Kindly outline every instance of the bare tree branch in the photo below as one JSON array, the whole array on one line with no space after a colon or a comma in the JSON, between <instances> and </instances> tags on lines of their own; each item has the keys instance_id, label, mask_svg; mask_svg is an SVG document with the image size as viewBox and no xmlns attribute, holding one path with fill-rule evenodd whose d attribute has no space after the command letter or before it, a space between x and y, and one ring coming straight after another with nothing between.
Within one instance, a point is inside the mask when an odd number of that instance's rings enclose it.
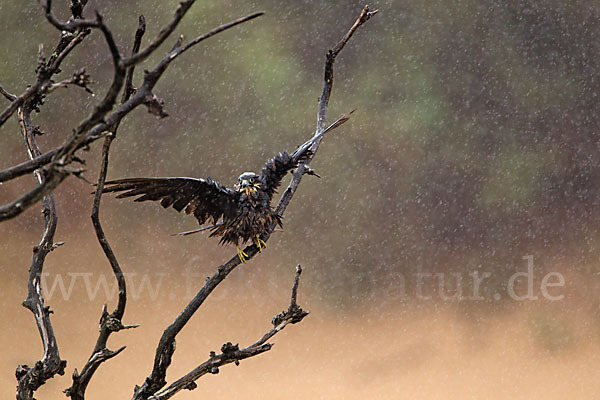
<instances>
[{"instance_id":1,"label":"bare tree branch","mask_svg":"<svg viewBox=\"0 0 600 400\"><path fill-rule=\"evenodd\" d=\"M38 63L37 80L35 84L30 87L20 95L15 98L12 102L0 115L0 126L4 124L13 113L28 100L36 96L43 96L51 85L51 77L58 71L61 64L64 59L90 32L86 30L80 32L76 35L66 33L61 36L61 39L54 52L47 64L42 64Z\"/></svg>"},{"instance_id":2,"label":"bare tree branch","mask_svg":"<svg viewBox=\"0 0 600 400\"><path fill-rule=\"evenodd\" d=\"M97 21L87 20L82 18L83 9L87 3L87 0L73 0L71 8L73 16L65 23L59 21L52 12L52 0L46 0L44 7L45 15L49 23L61 31L74 32L79 29L86 28L93 28L97 27Z\"/></svg>"},{"instance_id":3,"label":"bare tree branch","mask_svg":"<svg viewBox=\"0 0 600 400\"><path fill-rule=\"evenodd\" d=\"M103 146L101 168L96 187L92 208L91 217L97 238L109 262L118 285L118 303L114 311L109 315L106 309L106 305L104 305L100 323L100 333L92 354L79 375L76 369L73 375L73 381L72 386L64 391L67 396L74 400L83 400L85 396L85 391L97 368L105 361L119 354L126 347L122 347L116 351L112 351L107 348L108 339L111 334L120 330L137 327L137 325L123 325L122 320L125 310L127 298L126 281L123 272L103 230L99 216L101 196L108 169L110 147L116 135L119 123L117 122L106 137ZM135 54L139 50L146 27L144 17L140 15L131 54ZM121 103L126 102L133 92L133 83L134 65L128 69L122 96Z\"/></svg>"},{"instance_id":4,"label":"bare tree branch","mask_svg":"<svg viewBox=\"0 0 600 400\"><path fill-rule=\"evenodd\" d=\"M127 67L137 64L144 60L158 48L170 35L176 28L182 19L196 0L186 0L181 2L176 10L173 18L170 23L161 30L155 40L142 50L128 58L122 61L123 65Z\"/></svg>"},{"instance_id":5,"label":"bare tree branch","mask_svg":"<svg viewBox=\"0 0 600 400\"><path fill-rule=\"evenodd\" d=\"M326 59L324 79L324 85L319 104L316 133L324 129L326 124L326 113L333 83L333 66L335 59L357 29L379 11L369 11L369 6L365 5L360 15L353 25L340 41L328 52Z\"/></svg>"},{"instance_id":6,"label":"bare tree branch","mask_svg":"<svg viewBox=\"0 0 600 400\"><path fill-rule=\"evenodd\" d=\"M50 85L47 91L48 94L53 92L58 89L64 88L68 88L70 86L78 86L82 88L87 92L91 94L94 94L89 86L92 82L89 75L84 68L74 72L70 78L59 81Z\"/></svg>"},{"instance_id":7,"label":"bare tree branch","mask_svg":"<svg viewBox=\"0 0 600 400\"><path fill-rule=\"evenodd\" d=\"M361 13L353 25L340 41L329 51L326 57L323 89L318 108L317 121L315 135L316 137L326 126L326 119L327 109L331 92L333 85L333 64L337 56L358 28L379 11L377 10L371 12L366 4ZM312 145L310 155L305 162L301 163L293 173L292 179L281 198L277 206L276 211L281 216L287 207L301 180L303 175L312 171L309 166L319 147L322 138L318 138Z\"/></svg>"},{"instance_id":8,"label":"bare tree branch","mask_svg":"<svg viewBox=\"0 0 600 400\"><path fill-rule=\"evenodd\" d=\"M73 399L84 399L86 389L96 370L105 361L118 355L125 347L112 351L107 348L107 342L112 332L135 327L122 324L127 298L126 284L123 273L103 231L99 216L102 191L107 173L110 149L121 120L136 107L143 104L153 113L161 117L165 116L162 101L153 93L153 89L172 61L198 43L232 27L260 16L262 12L254 13L222 25L183 45L183 36L179 37L171 51L152 69L145 72L143 82L136 91L133 87L134 66L146 59L170 36L195 1L187 0L181 2L172 20L161 30L156 39L140 51L145 26L142 16L136 33L132 54L127 59L122 56L109 29L104 23L101 15L97 12L95 20L84 20L82 12L88 0L71 0L72 17L66 22L62 22L52 14L52 0L46 0L43 4L47 20L62 32L60 41L47 62L44 56L42 46L38 55L37 81L20 95L14 95L0 87L0 93L12 103L0 114L0 126L17 111L21 128L26 141L30 160L0 172L0 183L33 172L36 177L38 185L14 201L0 207L0 221L13 217L42 199L45 218L44 231L39 245L35 247L28 284L28 297L22 304L33 312L44 347L44 357L32 367L22 365L17 368L16 376L18 380L17 397L21 399L32 399L35 391L56 374L63 374L67 363L61 359L49 316L50 310L45 306L40 284L40 279L46 254L61 244L53 241L57 220L52 191L70 174L78 174L82 171L66 169L68 165L77 160L76 151L101 138L105 138L102 153L102 161L91 216L98 240L110 264L119 288L118 304L110 315L105 304L100 319L100 332L91 355L80 373L75 370L71 387L64 391ZM112 57L114 73L109 89L90 115L79 124L61 146L42 154L37 145L35 137L37 127L32 124L30 114L43 104L43 98L59 88L76 85L88 90L89 76L82 69L72 77L55 83L52 79L64 59L91 32L89 28L100 29ZM217 373L220 366L260 354L271 349L268 340L290 323L300 322L308 313L298 306L296 300L301 269L298 265L288 309L272 318L273 327L256 342L243 349L230 343L223 344L220 355L212 351L209 359L159 393L166 384L166 373L175 351L175 338L211 293L241 262L237 255L218 268L170 326L166 328L157 346L152 372L141 386L135 386L133 399L168 399L182 389L192 389L196 387L195 381L207 373ZM291 182L278 203L276 213L283 215L297 188L304 173L315 174L308 166L318 149L321 140L319 135L325 128L327 108L333 82L333 65L335 58L356 30L374 14L365 6L360 16L348 32L327 55L324 86L318 109L317 129L314 135L309 158L296 169ZM250 260L258 251L256 245L249 245L244 250ZM275 229L273 225L262 239L265 243ZM118 95L122 92L121 104L115 107Z\"/></svg>"},{"instance_id":9,"label":"bare tree branch","mask_svg":"<svg viewBox=\"0 0 600 400\"><path fill-rule=\"evenodd\" d=\"M32 263L29 271L28 286L28 295L22 305L32 311L41 337L44 350L43 358L32 367L25 365L18 366L16 372L18 382L17 389L17 400L33 399L34 392L48 380L57 374L63 375L66 365L66 361L61 360L57 343L50 319L50 309L45 305L41 285L41 278L45 259L48 253L63 243L55 243L54 239L57 223L57 216L53 195L47 195L42 201L44 220L44 227L41 239L38 245L34 247ZM27 105L19 110L19 122L30 159L40 154L34 133L34 129L30 116L31 108ZM41 184L45 178L38 171L35 175L37 181Z\"/></svg>"},{"instance_id":10,"label":"bare tree branch","mask_svg":"<svg viewBox=\"0 0 600 400\"><path fill-rule=\"evenodd\" d=\"M299 280L302 269L298 264L296 271L292 292L291 301L287 310L273 317L272 321L273 327L258 340L254 343L242 349L235 345L229 342L225 344L221 347L221 354L211 353L209 359L161 391L149 398L151 400L165 400L170 398L183 389L194 390L197 386L195 381L209 373L214 374L218 373L221 366L233 363L239 366L239 361L264 353L272 348L272 344L266 342L289 324L294 324L303 320L309 313L298 306L296 302Z\"/></svg>"}]
</instances>

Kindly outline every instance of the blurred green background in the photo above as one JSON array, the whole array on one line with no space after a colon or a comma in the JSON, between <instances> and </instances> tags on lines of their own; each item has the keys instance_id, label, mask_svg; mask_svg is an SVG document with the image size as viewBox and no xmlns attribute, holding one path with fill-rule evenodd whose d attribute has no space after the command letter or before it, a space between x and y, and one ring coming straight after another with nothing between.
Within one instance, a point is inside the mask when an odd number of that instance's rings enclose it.
<instances>
[{"instance_id":1,"label":"blurred green background","mask_svg":"<svg viewBox=\"0 0 600 400\"><path fill-rule=\"evenodd\" d=\"M499 288L514 271L523 269L523 255L534 254L541 265L565 268L578 273L595 273L598 237L600 152L598 146L599 4L593 1L413 2L389 0L371 4L382 11L357 32L335 63L335 80L329 111L330 119L358 106L350 123L326 139L313 165L323 179L306 178L285 217L285 231L269 242L277 265L319 265L318 289L331 304L351 305L386 291L398 275L412 273L417 267L433 271L464 271L479 268L495 269ZM110 178L137 176L209 176L230 186L241 171L257 170L277 151L291 150L313 133L325 54L347 30L364 5L360 2L266 1L199 1L176 30L190 39L219 24L257 10L266 10L266 15L204 42L177 61L160 81L154 93L165 100L169 119L157 120L140 107L124 121L111 154ZM58 34L46 23L37 2L3 1L0 7L4 34L0 36L0 79L5 88L18 94L33 80L37 45L43 43L48 54ZM105 220L116 236L146 231L173 247L182 242L181 257L219 245L201 237L171 239L167 234L194 227L195 221L149 206L105 199ZM148 25L147 42L171 16L176 2L154 1L91 1L86 10L100 9L123 51L128 51L139 14L144 13ZM47 134L40 139L42 149L52 149L91 110L98 98L75 88L52 95L35 120ZM86 65L98 96L104 93L112 75L111 62L102 37L97 32L65 62L62 77ZM73 230L88 229L89 186L72 178L57 190L62 228ZM9 122L0 129L1 168L26 159L16 123ZM23 192L32 183L28 177L1 186L0 197L4 203ZM37 210L31 210L4 230L39 229ZM96 179L100 146L96 143L86 157L89 180ZM139 83L142 70L155 64L173 46L171 39L139 69L135 81ZM67 2L56 2L56 14L63 17L68 15Z\"/></svg>"}]
</instances>

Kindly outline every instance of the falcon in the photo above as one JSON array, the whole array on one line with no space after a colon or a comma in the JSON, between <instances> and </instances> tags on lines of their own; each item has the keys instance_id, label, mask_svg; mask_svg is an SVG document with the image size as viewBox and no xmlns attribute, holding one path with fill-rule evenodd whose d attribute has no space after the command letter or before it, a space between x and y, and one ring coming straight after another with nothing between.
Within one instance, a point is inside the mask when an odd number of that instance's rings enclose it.
<instances>
[{"instance_id":1,"label":"falcon","mask_svg":"<svg viewBox=\"0 0 600 400\"><path fill-rule=\"evenodd\" d=\"M248 255L239 247L252 240L259 252L267 245L261 237L276 226L282 226L282 217L276 213L271 204L272 198L286 174L308 158L311 153L310 148L313 143L348 120L352 111L342 116L332 124L296 149L290 154L283 152L266 162L260 173L246 172L241 174L233 188L229 188L209 178L199 179L185 177L143 178L134 178L115 180L106 182L102 193L119 192L117 198L136 197L134 202L159 201L163 208L171 207L180 212L184 209L186 214L192 214L201 226L207 223L211 225L179 234L186 235L210 229L210 237L220 237L220 244L235 244L241 262L246 263Z\"/></svg>"}]
</instances>

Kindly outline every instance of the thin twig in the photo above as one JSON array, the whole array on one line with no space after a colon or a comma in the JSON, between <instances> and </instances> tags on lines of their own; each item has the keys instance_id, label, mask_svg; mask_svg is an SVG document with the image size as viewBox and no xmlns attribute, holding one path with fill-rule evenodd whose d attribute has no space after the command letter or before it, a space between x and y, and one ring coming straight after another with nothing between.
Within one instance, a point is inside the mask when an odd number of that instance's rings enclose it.
<instances>
[{"instance_id":1,"label":"thin twig","mask_svg":"<svg viewBox=\"0 0 600 400\"><path fill-rule=\"evenodd\" d=\"M361 13L353 25L340 41L329 51L326 58L323 89L319 104L318 113L316 134L325 128L327 108L333 83L333 64L335 59L358 28L379 11L369 11L369 6L366 4Z\"/></svg>"},{"instance_id":2,"label":"thin twig","mask_svg":"<svg viewBox=\"0 0 600 400\"><path fill-rule=\"evenodd\" d=\"M7 91L1 86L0 87L0 94L4 96L7 100L11 101L11 102L15 100L17 97L16 95L12 94Z\"/></svg>"},{"instance_id":3,"label":"thin twig","mask_svg":"<svg viewBox=\"0 0 600 400\"><path fill-rule=\"evenodd\" d=\"M219 26L204 34L194 39L183 46L176 47L154 68L147 73L148 80L155 81L159 79L172 61L195 45L217 34L242 23L247 22L264 14L264 12L256 12Z\"/></svg>"},{"instance_id":4,"label":"thin twig","mask_svg":"<svg viewBox=\"0 0 600 400\"><path fill-rule=\"evenodd\" d=\"M151 54L165 41L176 28L189 9L194 4L195 0L187 0L181 2L176 10L173 18L170 23L163 28L159 33L156 39L150 43L147 47L128 58L123 60L122 61L124 67L129 67L139 63L146 59Z\"/></svg>"},{"instance_id":5,"label":"thin twig","mask_svg":"<svg viewBox=\"0 0 600 400\"><path fill-rule=\"evenodd\" d=\"M225 344L221 347L221 353L211 352L209 359L164 389L149 398L149 400L165 400L170 398L183 389L192 390L196 388L196 380L209 373L214 374L218 373L220 367L231 363L238 365L240 361L263 353L270 350L273 345L266 342L291 323L298 323L310 313L297 306L296 299L300 275L302 270L298 264L296 271L292 292L291 300L288 310L274 316L272 320L273 327L254 343L240 350L238 344L234 345L229 342Z\"/></svg>"},{"instance_id":6,"label":"thin twig","mask_svg":"<svg viewBox=\"0 0 600 400\"><path fill-rule=\"evenodd\" d=\"M52 58L48 66L44 66L38 70L37 78L37 82L20 95L15 98L12 102L0 115L0 126L4 124L13 114L13 113L27 101L35 96L42 96L50 86L50 82L53 75L58 71L61 64L64 59L76 46L80 44L90 31L80 31L77 35L61 36L61 43L68 43L56 56Z\"/></svg>"},{"instance_id":7,"label":"thin twig","mask_svg":"<svg viewBox=\"0 0 600 400\"><path fill-rule=\"evenodd\" d=\"M44 7L45 15L49 23L61 31L74 32L79 29L90 28L97 27L97 21L81 19L82 15L83 9L87 1L83 2L79 1L79 7L71 7L73 14L73 18L70 18L65 24L57 19L52 12L52 4L51 0L46 0Z\"/></svg>"},{"instance_id":8,"label":"thin twig","mask_svg":"<svg viewBox=\"0 0 600 400\"><path fill-rule=\"evenodd\" d=\"M370 11L367 4L355 22L349 30L327 55L325 64L324 81L322 93L319 103L315 136L319 135L326 125L326 117L328 104L333 84L333 64L337 56L358 28L363 24L372 16L376 14L379 10ZM293 172L291 181L281 198L276 208L276 212L280 215L285 211L304 174L310 171L309 166L319 147L322 138L318 138L312 145L310 154L302 164Z\"/></svg>"}]
</instances>

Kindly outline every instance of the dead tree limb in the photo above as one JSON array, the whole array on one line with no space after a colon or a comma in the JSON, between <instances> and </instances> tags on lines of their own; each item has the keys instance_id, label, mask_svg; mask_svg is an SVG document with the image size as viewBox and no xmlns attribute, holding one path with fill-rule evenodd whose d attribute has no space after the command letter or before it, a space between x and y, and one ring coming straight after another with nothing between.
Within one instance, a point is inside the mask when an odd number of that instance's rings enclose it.
<instances>
[{"instance_id":1,"label":"dead tree limb","mask_svg":"<svg viewBox=\"0 0 600 400\"><path fill-rule=\"evenodd\" d=\"M170 398L183 389L192 390L197 387L196 380L209 373L214 374L218 373L221 366L234 363L238 366L240 361L263 353L270 350L274 344L266 342L276 334L282 330L289 324L294 324L303 320L310 312L304 310L296 303L299 280L302 270L301 266L297 265L296 272L292 292L291 299L288 309L279 314L275 315L272 320L273 327L258 340L254 343L240 350L238 345L229 342L224 344L221 348L221 353L211 352L208 360L201 364L185 375L177 380L167 387L149 398L151 400L165 400Z\"/></svg>"},{"instance_id":2,"label":"dead tree limb","mask_svg":"<svg viewBox=\"0 0 600 400\"><path fill-rule=\"evenodd\" d=\"M103 362L119 354L125 347L112 351L107 348L108 339L112 333L125 329L137 327L139 325L123 325L122 320L125 310L127 298L126 279L101 225L99 214L101 198L108 167L110 147L117 133L119 123L117 122L106 136L103 145L101 167L95 191L91 214L91 218L98 241L104 252L117 282L118 288L118 302L114 311L109 314L105 304L103 308L99 325L99 335L91 355L80 374L75 370L72 377L73 381L72 386L64 390L67 396L74 400L84 400L86 389L95 372ZM128 69L125 79L121 103L126 102L134 91L133 84L134 65ZM131 54L135 54L139 50L146 27L144 17L140 15Z\"/></svg>"},{"instance_id":3,"label":"dead tree limb","mask_svg":"<svg viewBox=\"0 0 600 400\"><path fill-rule=\"evenodd\" d=\"M157 347L152 371L143 384L135 387L133 400L147 400L167 384L166 379L166 372L171 363L175 348L175 339L177 335L216 287L242 262L237 254L225 264L218 267L216 273L208 279L204 285L169 327L165 329ZM363 24L371 16L377 12L370 12L366 5L361 14L350 30L335 47L336 51L332 57L327 56L326 67L326 74L322 98L319 105L316 137L325 127L327 105L333 82L333 76L332 71L335 58L359 26ZM276 210L279 215L283 215L297 188L304 173L309 171L308 166L320 144L320 140L316 140L311 147L312 155L296 169L291 182L278 203ZM257 254L258 248L253 244L246 247L244 251L247 255L246 259L249 260ZM266 243L275 228L274 224L267 234L260 238Z\"/></svg>"},{"instance_id":4,"label":"dead tree limb","mask_svg":"<svg viewBox=\"0 0 600 400\"><path fill-rule=\"evenodd\" d=\"M29 272L28 285L28 296L23 302L23 306L27 308L33 313L42 341L44 352L43 358L32 367L25 365L18 365L16 372L16 377L18 381L17 390L17 400L33 399L34 392L48 380L57 374L62 375L66 366L66 361L61 360L57 342L50 319L51 310L45 304L41 286L41 278L45 259L49 252L62 244L53 242L57 224L57 215L53 195L49 194L43 198L42 202L44 218L44 226L40 242L33 248L33 257ZM40 154L35 135L35 129L31 121L30 114L32 110L28 102L24 107L19 107L19 124L26 146L29 157L32 158ZM41 185L45 178L42 173L36 171L35 178Z\"/></svg>"}]
</instances>

